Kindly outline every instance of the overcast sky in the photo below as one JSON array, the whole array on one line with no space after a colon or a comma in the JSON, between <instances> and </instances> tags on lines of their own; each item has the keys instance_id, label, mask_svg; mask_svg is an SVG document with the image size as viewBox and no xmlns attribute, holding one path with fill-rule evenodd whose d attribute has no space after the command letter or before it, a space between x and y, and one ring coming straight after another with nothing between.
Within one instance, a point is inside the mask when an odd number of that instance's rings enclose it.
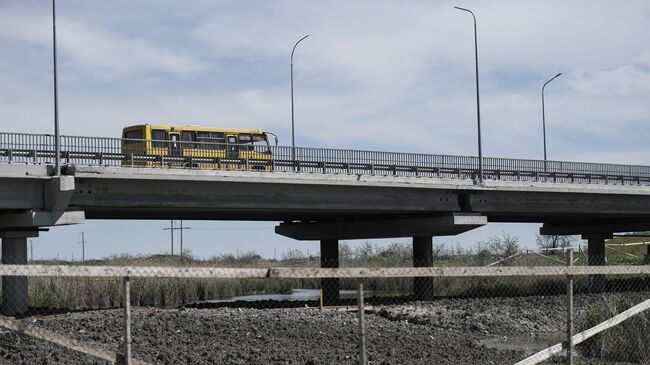
<instances>
[{"instance_id":1,"label":"overcast sky","mask_svg":"<svg viewBox=\"0 0 650 365\"><path fill-rule=\"evenodd\" d=\"M540 86L560 71L563 75L546 87L546 115L549 159L650 164L650 2L646 1L356 1L118 1L57 0L60 116L62 134L118 137L124 125L149 122L266 129L279 134L281 144L290 144L289 58L293 44L306 33L311 35L298 46L294 59L297 145L468 155L476 155L476 124L473 28L471 15L452 8L456 5L472 9L477 16L483 150L485 156L543 158ZM53 133L51 1L2 0L0 8L0 131ZM68 256L77 251L78 232L85 231L89 241L87 253L94 258L113 252L147 253L168 251L167 232L161 230L169 222L96 222L74 227L56 228L34 240L36 257ZM197 255L206 256L227 252L255 250L269 256L292 247L318 252L316 243L297 243L272 234L273 223L185 222L194 229L185 233L186 243ZM496 225L457 237L435 239L439 242L461 242L466 245L503 230L518 233L526 245L533 242L537 225Z\"/></svg>"}]
</instances>

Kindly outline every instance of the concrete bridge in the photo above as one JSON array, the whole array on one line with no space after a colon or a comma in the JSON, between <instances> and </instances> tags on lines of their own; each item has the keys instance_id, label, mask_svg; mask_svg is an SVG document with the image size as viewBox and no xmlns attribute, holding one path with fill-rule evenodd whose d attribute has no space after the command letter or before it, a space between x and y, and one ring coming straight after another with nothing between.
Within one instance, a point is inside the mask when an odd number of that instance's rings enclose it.
<instances>
[{"instance_id":1,"label":"concrete bridge","mask_svg":"<svg viewBox=\"0 0 650 365\"><path fill-rule=\"evenodd\" d=\"M541 234L578 234L589 241L589 264L604 265L605 241L615 233L650 230L650 167L639 166L501 159L486 159L485 181L477 181L476 158L468 157L403 154L341 150L301 149L294 155L283 146L273 149L273 168L266 172L254 167L261 161L223 161L221 157L213 157L232 170L207 170L180 168L186 159L183 155L157 157L158 166L141 167L136 163L152 157L120 154L118 139L97 143L96 139L84 140L84 150L77 144L62 147L64 166L56 177L51 164L53 150L48 142L41 145L9 142L0 134L0 174L0 230L3 263L27 263L26 241L48 227L83 223L85 219L176 219L277 221L276 233L299 240L317 240L321 242L321 267L338 267L338 241L345 239L413 237L413 261L415 266L432 266L432 237L457 234L494 222L542 222ZM3 296L3 311L9 315L27 310L27 277L4 277ZM416 297L423 299L433 296L432 278L415 278ZM326 304L338 301L338 279L322 279ZM602 285L602 278L594 278L595 285Z\"/></svg>"}]
</instances>

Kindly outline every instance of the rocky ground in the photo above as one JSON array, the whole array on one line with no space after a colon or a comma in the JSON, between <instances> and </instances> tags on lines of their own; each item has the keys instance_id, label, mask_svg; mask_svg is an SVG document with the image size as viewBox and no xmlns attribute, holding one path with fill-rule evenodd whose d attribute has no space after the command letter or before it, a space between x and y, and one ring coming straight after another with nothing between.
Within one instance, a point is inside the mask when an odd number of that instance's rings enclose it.
<instances>
[{"instance_id":1,"label":"rocky ground","mask_svg":"<svg viewBox=\"0 0 650 365\"><path fill-rule=\"evenodd\" d=\"M315 309L298 308L284 309L219 308L211 309L167 309L133 308L133 355L139 359L161 364L358 364L357 312L321 312ZM508 338L516 339L561 336L565 328L565 296L544 297L451 299L376 307L366 315L370 364L504 364L517 362L536 350L525 346L495 346L490 342L497 338L508 344ZM121 341L122 313L119 309L24 318L24 322L115 351ZM49 343L0 329L0 364L100 364L104 362ZM576 295L576 327L581 327L589 304L606 303L602 295ZM649 297L649 293L609 294L609 296L630 296L633 303Z\"/></svg>"}]
</instances>

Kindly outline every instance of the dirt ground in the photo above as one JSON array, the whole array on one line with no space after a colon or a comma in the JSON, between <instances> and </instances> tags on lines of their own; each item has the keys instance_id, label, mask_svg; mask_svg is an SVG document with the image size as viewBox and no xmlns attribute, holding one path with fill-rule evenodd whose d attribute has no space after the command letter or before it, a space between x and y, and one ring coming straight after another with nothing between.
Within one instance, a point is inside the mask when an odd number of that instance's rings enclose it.
<instances>
[{"instance_id":1,"label":"dirt ground","mask_svg":"<svg viewBox=\"0 0 650 365\"><path fill-rule=\"evenodd\" d=\"M283 309L218 308L210 309L172 309L134 308L132 312L133 352L136 358L160 364L358 364L357 312L321 312L316 309L297 308ZM566 317L564 296L545 297L450 299L375 307L366 316L370 364L512 364L541 348L526 345L525 339L554 341L562 336ZM26 323L53 330L69 337L116 351L122 339L122 310L103 310L24 318ZM103 362L44 341L34 339L0 328L0 364L99 364ZM604 295L582 295L575 298L577 329L583 326L587 305L604 304ZM607 294L616 297L624 296L636 302L649 298L650 293Z\"/></svg>"}]
</instances>

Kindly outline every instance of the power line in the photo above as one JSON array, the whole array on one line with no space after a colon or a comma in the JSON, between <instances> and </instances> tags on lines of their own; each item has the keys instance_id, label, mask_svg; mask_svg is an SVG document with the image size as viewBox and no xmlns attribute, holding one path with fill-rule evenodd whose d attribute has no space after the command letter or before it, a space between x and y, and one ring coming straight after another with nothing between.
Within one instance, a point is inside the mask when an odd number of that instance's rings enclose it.
<instances>
[{"instance_id":1,"label":"power line","mask_svg":"<svg viewBox=\"0 0 650 365\"><path fill-rule=\"evenodd\" d=\"M184 255L183 254L183 230L187 230L192 228L190 227L184 227L183 224L183 220L180 220L180 227L175 227L174 224L175 224L174 220L170 220L170 226L169 228L165 228L162 230L169 230L170 232L171 254L172 255L174 255L174 231L178 230L179 232L180 230L180 256Z\"/></svg>"},{"instance_id":2,"label":"power line","mask_svg":"<svg viewBox=\"0 0 650 365\"><path fill-rule=\"evenodd\" d=\"M262 227L259 227L255 228L227 228L223 229L219 228L194 228L193 231L257 231L273 229L275 227L268 227L260 228Z\"/></svg>"}]
</instances>

